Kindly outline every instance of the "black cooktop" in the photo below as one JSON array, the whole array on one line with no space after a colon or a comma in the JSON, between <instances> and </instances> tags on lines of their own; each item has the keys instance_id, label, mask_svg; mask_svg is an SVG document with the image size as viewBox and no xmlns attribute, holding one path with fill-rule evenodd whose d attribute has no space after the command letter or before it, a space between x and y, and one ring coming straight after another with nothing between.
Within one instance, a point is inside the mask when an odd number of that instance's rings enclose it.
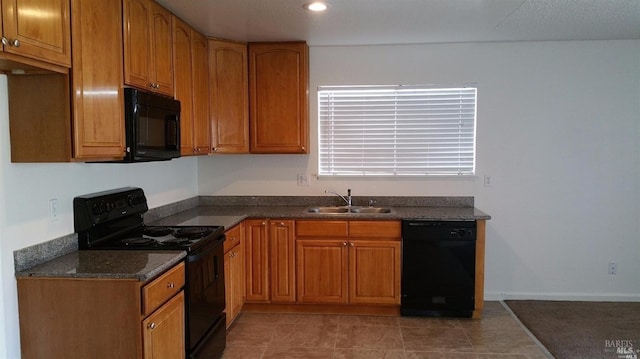
<instances>
[{"instance_id":1,"label":"black cooktop","mask_svg":"<svg viewBox=\"0 0 640 359\"><path fill-rule=\"evenodd\" d=\"M223 232L225 227L219 226L144 226L137 229L121 235L96 242L91 243L88 249L121 249L144 250L181 250L192 251L211 241L218 241L222 243L224 239Z\"/></svg>"}]
</instances>

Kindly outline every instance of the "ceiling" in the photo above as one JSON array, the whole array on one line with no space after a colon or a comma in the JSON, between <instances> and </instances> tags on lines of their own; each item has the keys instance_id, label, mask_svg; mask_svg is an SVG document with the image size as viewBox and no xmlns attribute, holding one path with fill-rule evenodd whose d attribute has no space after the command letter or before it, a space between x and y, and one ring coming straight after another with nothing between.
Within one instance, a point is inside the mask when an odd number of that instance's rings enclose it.
<instances>
[{"instance_id":1,"label":"ceiling","mask_svg":"<svg viewBox=\"0 0 640 359\"><path fill-rule=\"evenodd\" d=\"M329 9L323 13L313 13L302 8L305 0L155 0L208 36L243 41L275 41L306 40L310 46L432 43L507 41L582 40L640 39L640 0L326 0Z\"/></svg>"}]
</instances>

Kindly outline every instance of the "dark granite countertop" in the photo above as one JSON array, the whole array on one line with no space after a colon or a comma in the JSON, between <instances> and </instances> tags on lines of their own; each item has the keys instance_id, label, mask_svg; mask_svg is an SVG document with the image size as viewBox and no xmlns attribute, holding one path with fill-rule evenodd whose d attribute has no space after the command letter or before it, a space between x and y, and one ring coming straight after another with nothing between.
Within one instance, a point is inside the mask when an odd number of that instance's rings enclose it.
<instances>
[{"instance_id":1,"label":"dark granite countertop","mask_svg":"<svg viewBox=\"0 0 640 359\"><path fill-rule=\"evenodd\" d=\"M145 223L152 225L190 225L195 226L220 225L229 229L247 218L297 219L392 220L407 219L442 220L489 220L490 216L474 207L474 197L409 197L353 196L353 205L362 205L371 202L378 207L389 207L392 213L376 214L355 213L333 214L313 214L305 211L308 207L325 206L339 206L345 204L337 196L199 196L152 209L144 215ZM76 234L71 234L36 245L14 251L14 264L17 277L36 277L111 278L143 280L147 280L171 267L185 256L185 252L171 251L78 251Z\"/></svg>"},{"instance_id":2,"label":"dark granite countertop","mask_svg":"<svg viewBox=\"0 0 640 359\"><path fill-rule=\"evenodd\" d=\"M227 230L247 218L298 219L336 219L355 220L360 219L377 220L394 219L455 220L487 220L491 218L489 215L471 206L383 206L391 209L391 213L350 213L328 214L309 213L305 210L312 206L307 204L289 205L249 204L240 203L231 205L215 205L203 204L191 209L165 217L152 223L154 225L223 225Z\"/></svg>"},{"instance_id":3,"label":"dark granite countertop","mask_svg":"<svg viewBox=\"0 0 640 359\"><path fill-rule=\"evenodd\" d=\"M181 261L187 253L183 251L149 251L127 250L102 250L96 251L84 250L70 253L25 270L16 273L16 278L33 277L82 278L113 279L128 279L142 281L146 281L157 276Z\"/></svg>"}]
</instances>

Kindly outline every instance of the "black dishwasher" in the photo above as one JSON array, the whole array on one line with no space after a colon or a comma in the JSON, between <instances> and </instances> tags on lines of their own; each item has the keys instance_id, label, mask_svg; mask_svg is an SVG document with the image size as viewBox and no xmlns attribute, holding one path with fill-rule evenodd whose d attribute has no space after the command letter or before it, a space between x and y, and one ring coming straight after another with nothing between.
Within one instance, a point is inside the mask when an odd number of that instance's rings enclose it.
<instances>
[{"instance_id":1,"label":"black dishwasher","mask_svg":"<svg viewBox=\"0 0 640 359\"><path fill-rule=\"evenodd\" d=\"M441 221L419 220L402 220L402 249L401 314L409 316L440 316L471 317L474 309L476 221Z\"/></svg>"}]
</instances>

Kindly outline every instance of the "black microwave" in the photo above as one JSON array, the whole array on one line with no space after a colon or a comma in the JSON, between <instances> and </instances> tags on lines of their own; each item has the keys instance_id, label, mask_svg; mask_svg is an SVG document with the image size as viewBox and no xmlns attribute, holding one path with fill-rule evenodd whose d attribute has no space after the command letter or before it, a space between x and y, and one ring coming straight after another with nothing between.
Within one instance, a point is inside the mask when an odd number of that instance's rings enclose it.
<instances>
[{"instance_id":1,"label":"black microwave","mask_svg":"<svg viewBox=\"0 0 640 359\"><path fill-rule=\"evenodd\" d=\"M180 102L172 98L131 88L124 88L125 102L126 155L123 162L138 162L168 160L180 157Z\"/></svg>"}]
</instances>

